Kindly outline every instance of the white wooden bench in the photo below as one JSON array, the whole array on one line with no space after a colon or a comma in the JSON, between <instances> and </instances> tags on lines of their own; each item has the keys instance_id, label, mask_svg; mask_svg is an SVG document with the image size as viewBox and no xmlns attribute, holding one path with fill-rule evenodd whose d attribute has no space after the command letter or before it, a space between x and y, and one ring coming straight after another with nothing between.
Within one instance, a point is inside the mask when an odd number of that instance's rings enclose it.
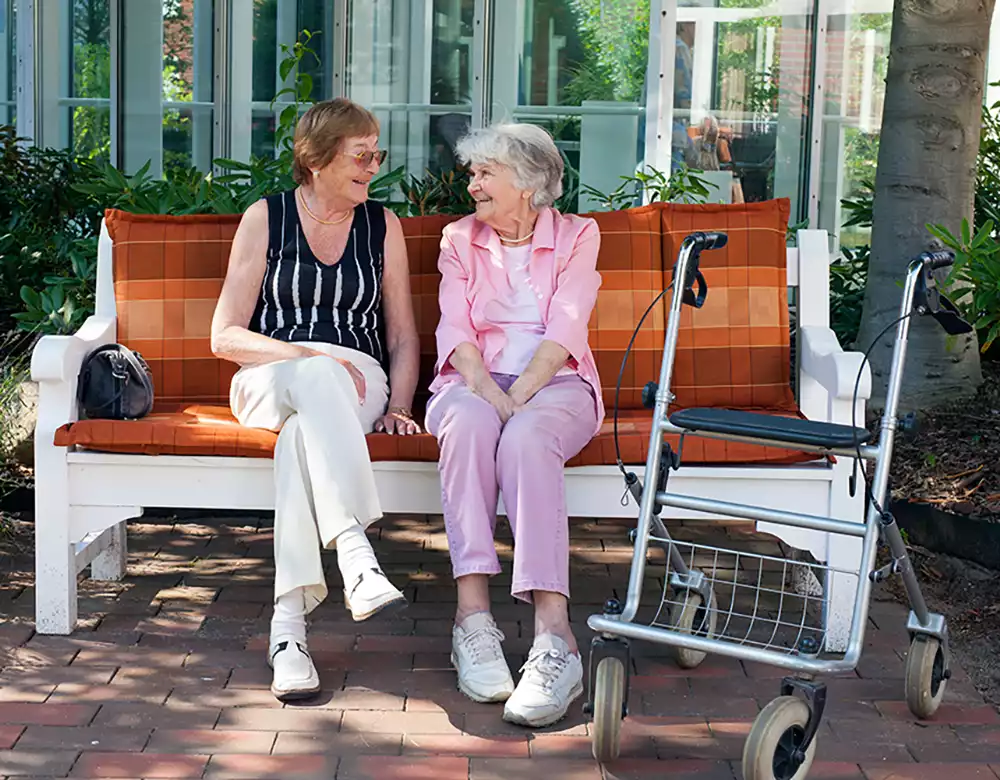
<instances>
[{"instance_id":1,"label":"white wooden bench","mask_svg":"<svg viewBox=\"0 0 1000 780\"><path fill-rule=\"evenodd\" d=\"M96 347L116 340L116 305L112 274L112 240L105 224L100 237L95 314L74 335L42 337L33 354L31 369L39 390L35 451L36 507L36 628L43 634L72 633L78 617L77 575L89 566L93 579L118 580L126 576L126 522L141 515L145 507L216 510L273 510L272 462L270 458L125 454L54 445L54 437L58 428L78 419L75 398L78 371L85 356ZM810 419L850 423L853 390L862 355L843 351L829 326L829 250L825 231L800 231L796 247L787 250L787 281L797 298L797 382L800 410ZM812 513L863 522L863 490L851 497L847 487L853 463L822 460L792 465L720 466L684 466L670 477L676 492L792 510L808 507ZM435 462L375 462L375 473L385 513L441 513L439 482ZM566 493L570 517L637 517L635 502L622 506L623 481L615 465L568 467ZM757 527L835 567L856 571L860 561L860 540L762 523ZM848 636L856 582L852 576L834 575L825 584L829 651L843 650ZM866 368L856 406L856 419L862 421L871 382ZM664 518L698 516L665 509ZM616 376L603 376L604 385L613 387ZM642 464L629 464L642 477Z\"/></svg>"}]
</instances>

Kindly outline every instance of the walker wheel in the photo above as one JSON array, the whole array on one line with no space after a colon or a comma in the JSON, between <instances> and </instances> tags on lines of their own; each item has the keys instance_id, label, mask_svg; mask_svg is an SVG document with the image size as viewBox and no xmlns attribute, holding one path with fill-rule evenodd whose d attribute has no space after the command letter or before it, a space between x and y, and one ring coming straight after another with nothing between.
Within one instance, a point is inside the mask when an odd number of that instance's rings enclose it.
<instances>
[{"instance_id":1,"label":"walker wheel","mask_svg":"<svg viewBox=\"0 0 1000 780\"><path fill-rule=\"evenodd\" d=\"M621 661L617 658L608 656L602 659L597 666L594 693L592 747L593 757L600 762L612 761L618 757L620 748L620 733L623 716L623 703L625 679L625 671Z\"/></svg>"},{"instance_id":2,"label":"walker wheel","mask_svg":"<svg viewBox=\"0 0 1000 780\"><path fill-rule=\"evenodd\" d=\"M704 608L702 595L694 591L687 591L684 595L683 603L674 605L670 613L670 628L676 631L706 638L713 638L716 632L718 613L717 599L713 590L711 604L708 610ZM700 665L706 656L706 652L674 647L673 651L677 665L684 669L692 669Z\"/></svg>"},{"instance_id":3,"label":"walker wheel","mask_svg":"<svg viewBox=\"0 0 1000 780\"><path fill-rule=\"evenodd\" d=\"M803 699L793 696L782 696L773 700L759 713L752 726L744 747L742 762L743 780L802 780L807 776L815 755L817 741L815 736L803 754L801 749L810 715L809 707Z\"/></svg>"},{"instance_id":4,"label":"walker wheel","mask_svg":"<svg viewBox=\"0 0 1000 780\"><path fill-rule=\"evenodd\" d=\"M934 637L923 635L917 635L912 639L907 658L905 673L905 694L909 709L917 718L926 719L934 715L942 701L947 681L944 653L940 640Z\"/></svg>"}]
</instances>

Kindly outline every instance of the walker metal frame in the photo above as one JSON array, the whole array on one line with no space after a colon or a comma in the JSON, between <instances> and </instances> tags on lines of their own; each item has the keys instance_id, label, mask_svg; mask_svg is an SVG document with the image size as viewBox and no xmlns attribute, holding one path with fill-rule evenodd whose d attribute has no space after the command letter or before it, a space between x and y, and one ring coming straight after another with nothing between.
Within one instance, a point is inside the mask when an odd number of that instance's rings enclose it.
<instances>
[{"instance_id":1,"label":"walker metal frame","mask_svg":"<svg viewBox=\"0 0 1000 780\"><path fill-rule=\"evenodd\" d=\"M689 409L668 413L675 396L670 391L682 305L702 306L707 290L698 266L701 252L725 246L725 233L695 233L684 239L677 258L659 382L647 386L646 406L652 406L653 422L645 468L645 485L630 473L625 484L640 508L625 604L610 599L602 614L591 615L587 625L598 634L592 642L587 713L593 716L594 756L602 761L617 757L620 723L628 711L629 639L671 646L681 667L692 668L709 653L779 667L791 673L782 680L781 695L759 714L743 751L744 780L800 780L809 771L826 696L825 685L814 678L854 670L861 655L873 583L900 573L911 606L906 626L912 641L906 671L906 699L915 715L929 718L940 704L949 670L948 630L943 616L929 611L898 527L886 503L911 314L931 314L952 334L972 331L938 290L933 272L955 262L951 252L924 253L908 265L896 329L884 410L877 445L865 428L756 413L713 409ZM667 489L669 471L681 468L684 438L688 434L854 459L864 475L864 461L875 462L871 485L866 484L866 513L864 523L678 494ZM672 538L659 516L663 506L846 535L862 539L861 571L840 571L821 563L803 563L753 551L730 549ZM858 579L850 632L844 654L824 653L826 634L822 593L809 592L810 579L818 572L820 579L842 573ZM638 619L651 544L665 552L666 571L656 611L648 625ZM892 562L874 570L879 539L888 545ZM680 433L680 452L674 453L664 435ZM802 573L795 589L788 588L790 576Z\"/></svg>"}]
</instances>

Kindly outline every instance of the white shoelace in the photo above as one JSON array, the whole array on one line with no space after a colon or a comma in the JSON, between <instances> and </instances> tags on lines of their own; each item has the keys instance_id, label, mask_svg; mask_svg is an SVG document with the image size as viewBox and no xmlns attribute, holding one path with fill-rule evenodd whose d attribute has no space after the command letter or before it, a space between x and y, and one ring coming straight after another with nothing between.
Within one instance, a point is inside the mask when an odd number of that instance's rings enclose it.
<instances>
[{"instance_id":1,"label":"white shoelace","mask_svg":"<svg viewBox=\"0 0 1000 780\"><path fill-rule=\"evenodd\" d=\"M554 648L547 649L532 649L526 662L520 670L531 683L538 686L547 691L551 690L570 660L567 655Z\"/></svg>"},{"instance_id":2,"label":"white shoelace","mask_svg":"<svg viewBox=\"0 0 1000 780\"><path fill-rule=\"evenodd\" d=\"M462 644L468 649L474 663L493 662L503 659L503 655L500 644L505 638L504 634L497 628L493 626L483 626L465 634L462 638Z\"/></svg>"}]
</instances>

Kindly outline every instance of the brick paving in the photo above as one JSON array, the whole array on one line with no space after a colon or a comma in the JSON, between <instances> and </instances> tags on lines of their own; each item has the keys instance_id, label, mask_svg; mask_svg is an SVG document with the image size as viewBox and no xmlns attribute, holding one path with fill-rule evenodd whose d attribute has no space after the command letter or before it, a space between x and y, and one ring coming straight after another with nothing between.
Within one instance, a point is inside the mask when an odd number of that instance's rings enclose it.
<instances>
[{"instance_id":1,"label":"brick paving","mask_svg":"<svg viewBox=\"0 0 1000 780\"><path fill-rule=\"evenodd\" d=\"M401 616L353 624L342 605L335 559L326 558L332 594L311 620L310 645L323 681L323 693L311 702L283 706L272 697L264 657L273 576L269 520L242 516L178 520L150 518L130 526L130 574L124 583L81 582L81 627L69 638L34 634L30 557L15 558L12 572L0 574L0 778L313 778L409 780L583 780L625 780L670 777L728 780L739 778L743 742L755 713L777 695L781 670L711 656L694 671L679 670L662 647L634 643L630 716L623 725L622 759L602 767L592 760L588 723L576 704L565 722L537 732L502 723L500 706L475 704L457 692L449 665L450 622L455 603L441 518L392 517L377 526L377 548L388 575L405 590L411 605ZM875 600L863 660L856 673L829 681L829 701L811 777L880 780L998 780L1000 776L1000 717L958 668L934 722L917 723L904 704L905 608L891 601ZM628 573L627 526L617 522L573 522L573 625L584 649L592 636L585 621L610 596L622 597ZM498 540L508 571L492 583L498 617L512 669L521 667L531 642L530 610L508 598L510 537L501 533ZM738 526L711 527L719 546L754 544L759 552L776 546Z\"/></svg>"}]
</instances>

